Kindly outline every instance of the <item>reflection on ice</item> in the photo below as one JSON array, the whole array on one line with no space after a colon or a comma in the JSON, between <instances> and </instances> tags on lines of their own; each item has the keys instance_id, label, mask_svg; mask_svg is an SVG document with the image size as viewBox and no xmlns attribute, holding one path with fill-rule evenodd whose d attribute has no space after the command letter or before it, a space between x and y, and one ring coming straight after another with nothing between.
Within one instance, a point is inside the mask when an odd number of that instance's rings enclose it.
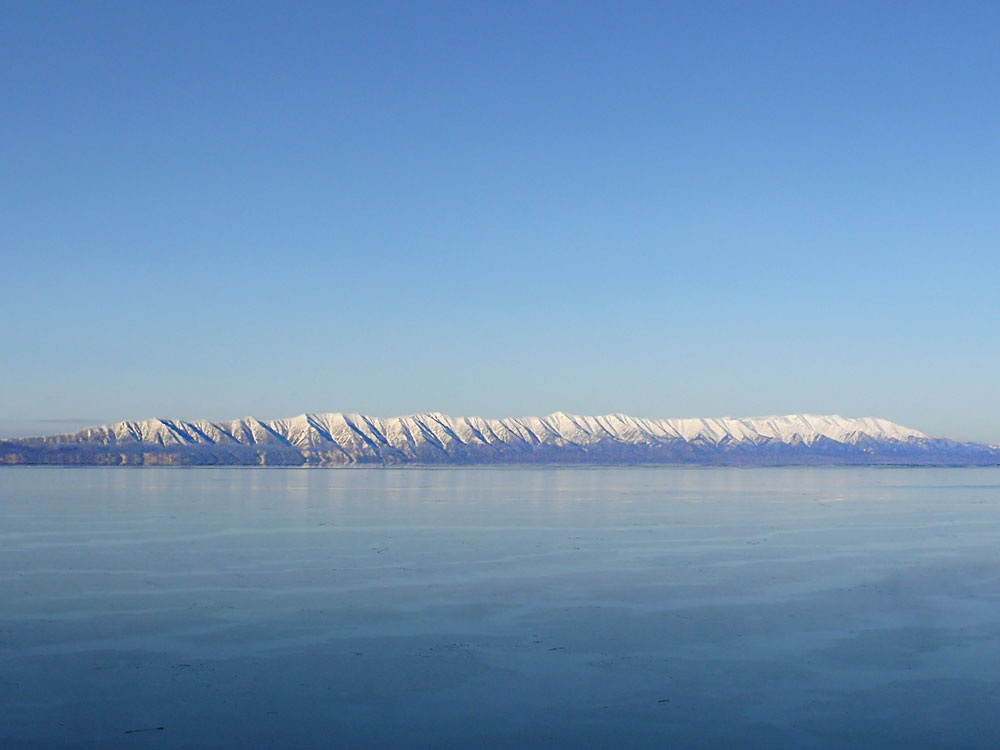
<instances>
[{"instance_id":1,"label":"reflection on ice","mask_svg":"<svg viewBox=\"0 0 1000 750\"><path fill-rule=\"evenodd\" d=\"M3 747L152 745L184 747L285 746L693 746L846 747L851 746L994 747L1000 739L994 720L1000 638L1000 482L992 469L402 469L398 470L220 469L8 469L0 471L0 738Z\"/></svg>"}]
</instances>

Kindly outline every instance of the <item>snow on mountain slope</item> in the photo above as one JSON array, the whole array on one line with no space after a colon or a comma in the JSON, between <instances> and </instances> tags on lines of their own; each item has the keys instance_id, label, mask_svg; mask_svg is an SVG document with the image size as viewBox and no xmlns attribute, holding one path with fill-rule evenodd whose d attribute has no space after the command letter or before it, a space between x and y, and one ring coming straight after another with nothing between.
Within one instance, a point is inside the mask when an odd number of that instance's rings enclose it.
<instances>
[{"instance_id":1,"label":"snow on mountain slope","mask_svg":"<svg viewBox=\"0 0 1000 750\"><path fill-rule=\"evenodd\" d=\"M931 438L921 432L883 419L803 414L747 418L643 419L620 414L585 416L557 412L548 416L492 419L428 413L389 418L339 413L304 414L286 419L261 420L253 417L221 422L156 419L122 422L64 435L0 442L0 462L8 463L375 464L416 463L728 463L751 464L804 463L1000 463L1000 451L996 447Z\"/></svg>"},{"instance_id":2,"label":"snow on mountain slope","mask_svg":"<svg viewBox=\"0 0 1000 750\"><path fill-rule=\"evenodd\" d=\"M253 445L282 444L305 449L327 448L334 444L348 451L378 451L387 447L407 452L427 443L443 450L455 446L569 444L584 446L609 441L637 444L679 440L709 444L778 441L789 444L809 445L822 438L852 445L863 439L898 441L929 438L924 433L881 419L802 414L751 418L667 419L641 419L619 414L591 417L557 412L546 417L492 419L452 417L437 412L385 419L357 414L328 413L304 414L289 419L261 420L249 417L228 422L217 422L158 419L125 422L42 439L50 441L110 444L188 445L225 444Z\"/></svg>"},{"instance_id":3,"label":"snow on mountain slope","mask_svg":"<svg viewBox=\"0 0 1000 750\"><path fill-rule=\"evenodd\" d=\"M588 444L608 439L625 442L640 442L678 439L714 443L771 440L809 444L820 437L851 444L864 437L880 440L926 439L926 434L879 418L850 419L837 416L798 415L753 418L669 419L640 419L618 414L595 417L576 416L558 412L548 416L490 420L479 418L451 417L436 412L386 419L343 413L303 414L290 419L260 420L250 417L229 422L186 421L163 419L124 422L45 439L79 442L121 443L139 442L159 445L237 443L244 445L279 442L306 448L342 441L356 445L360 441L402 446L430 442L437 444L456 442L476 444L528 442L533 444L557 441Z\"/></svg>"}]
</instances>

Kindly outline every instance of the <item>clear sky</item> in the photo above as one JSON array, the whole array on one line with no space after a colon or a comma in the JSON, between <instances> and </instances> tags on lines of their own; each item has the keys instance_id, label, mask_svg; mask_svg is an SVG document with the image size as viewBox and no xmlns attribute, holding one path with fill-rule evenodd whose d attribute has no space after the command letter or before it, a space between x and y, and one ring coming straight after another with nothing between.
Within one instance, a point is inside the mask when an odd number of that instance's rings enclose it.
<instances>
[{"instance_id":1,"label":"clear sky","mask_svg":"<svg viewBox=\"0 0 1000 750\"><path fill-rule=\"evenodd\" d=\"M123 418L289 416L306 411L359 411L385 416L431 410L487 416L624 412L653 418L810 412L883 416L937 435L1000 442L1000 2L345 3L52 3L33 0L0 7L0 307L0 435L50 433Z\"/></svg>"}]
</instances>

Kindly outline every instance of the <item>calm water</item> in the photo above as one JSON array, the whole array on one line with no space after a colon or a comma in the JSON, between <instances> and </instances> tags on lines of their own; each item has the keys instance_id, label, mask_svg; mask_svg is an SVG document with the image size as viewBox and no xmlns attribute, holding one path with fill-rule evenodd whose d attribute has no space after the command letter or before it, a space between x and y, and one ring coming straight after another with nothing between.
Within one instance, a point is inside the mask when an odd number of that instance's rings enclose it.
<instances>
[{"instance_id":1,"label":"calm water","mask_svg":"<svg viewBox=\"0 0 1000 750\"><path fill-rule=\"evenodd\" d=\"M766 747L997 747L1000 737L1000 469L455 469L425 470L77 469L3 468L0 472L0 742L3 747L610 747L631 746Z\"/></svg>"}]
</instances>

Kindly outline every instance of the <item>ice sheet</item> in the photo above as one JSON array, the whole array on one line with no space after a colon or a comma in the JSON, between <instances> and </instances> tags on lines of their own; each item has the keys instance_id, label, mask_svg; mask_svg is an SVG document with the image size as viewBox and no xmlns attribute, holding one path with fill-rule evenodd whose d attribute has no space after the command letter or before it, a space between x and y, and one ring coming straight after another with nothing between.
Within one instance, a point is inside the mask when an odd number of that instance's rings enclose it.
<instances>
[{"instance_id":1,"label":"ice sheet","mask_svg":"<svg viewBox=\"0 0 1000 750\"><path fill-rule=\"evenodd\" d=\"M5 469L0 470L0 741L4 747L405 747L534 746L996 747L1000 740L995 718L1000 702L1000 469L720 469L716 468L340 470L302 469Z\"/></svg>"}]
</instances>

